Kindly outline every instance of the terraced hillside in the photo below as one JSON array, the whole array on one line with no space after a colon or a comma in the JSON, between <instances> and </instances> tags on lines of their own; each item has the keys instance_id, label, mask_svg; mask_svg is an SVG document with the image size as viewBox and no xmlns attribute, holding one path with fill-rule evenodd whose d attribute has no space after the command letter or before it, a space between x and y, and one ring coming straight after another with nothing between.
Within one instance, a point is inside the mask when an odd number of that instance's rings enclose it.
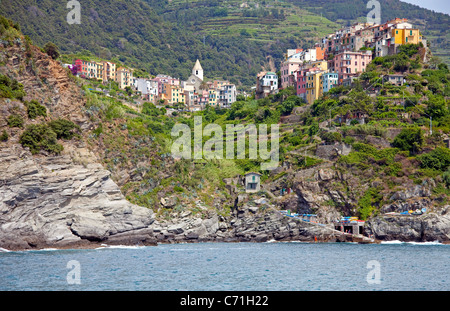
<instances>
[{"instance_id":1,"label":"terraced hillside","mask_svg":"<svg viewBox=\"0 0 450 311\"><path fill-rule=\"evenodd\" d=\"M334 31L338 25L326 19L285 2L267 1L258 1L248 2L248 7L241 7L242 1L156 1L139 0L131 2L116 0L107 1L91 0L82 0L81 25L68 25L65 19L69 11L64 2L55 5L52 1L16 0L5 0L0 3L0 10L4 15L21 24L22 31L38 45L43 46L50 41L58 45L63 54L73 54L100 57L145 70L149 74L167 74L184 79L188 78L191 69L197 58L201 60L207 78L227 79L244 89L249 88L254 84L256 74L263 69L278 68L286 49L297 47L308 47L324 34Z\"/></svg>"}]
</instances>

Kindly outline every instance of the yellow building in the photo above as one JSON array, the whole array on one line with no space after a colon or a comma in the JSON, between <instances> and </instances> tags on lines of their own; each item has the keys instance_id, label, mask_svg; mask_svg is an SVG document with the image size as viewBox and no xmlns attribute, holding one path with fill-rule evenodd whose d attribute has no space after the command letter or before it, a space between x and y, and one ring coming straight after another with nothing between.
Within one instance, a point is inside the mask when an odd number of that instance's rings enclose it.
<instances>
[{"instance_id":1,"label":"yellow building","mask_svg":"<svg viewBox=\"0 0 450 311\"><path fill-rule=\"evenodd\" d=\"M321 96L323 95L323 91L322 76L324 72L325 71L312 71L306 73L306 99L308 103L309 104L313 104L315 100L316 100Z\"/></svg>"},{"instance_id":2,"label":"yellow building","mask_svg":"<svg viewBox=\"0 0 450 311\"><path fill-rule=\"evenodd\" d=\"M104 81L104 64L101 62L96 62L97 69L96 70L96 78L97 80Z\"/></svg>"},{"instance_id":3,"label":"yellow building","mask_svg":"<svg viewBox=\"0 0 450 311\"><path fill-rule=\"evenodd\" d=\"M115 81L116 79L116 64L114 63L104 61L102 62L103 66L103 81Z\"/></svg>"},{"instance_id":4,"label":"yellow building","mask_svg":"<svg viewBox=\"0 0 450 311\"><path fill-rule=\"evenodd\" d=\"M164 91L165 97L164 99L168 105L173 105L177 103L186 103L185 98L185 93L183 88L179 85L173 85L166 83L164 85Z\"/></svg>"},{"instance_id":5,"label":"yellow building","mask_svg":"<svg viewBox=\"0 0 450 311\"><path fill-rule=\"evenodd\" d=\"M86 62L87 68L87 78L92 79L97 79L97 63L95 62Z\"/></svg>"},{"instance_id":6,"label":"yellow building","mask_svg":"<svg viewBox=\"0 0 450 311\"><path fill-rule=\"evenodd\" d=\"M121 89L125 89L127 87L131 87L133 84L133 74L132 70L123 67L119 67L117 70L116 75L116 81Z\"/></svg>"},{"instance_id":7,"label":"yellow building","mask_svg":"<svg viewBox=\"0 0 450 311\"><path fill-rule=\"evenodd\" d=\"M392 29L392 37L393 43L397 45L414 44L418 44L423 41L422 40L422 36L419 29Z\"/></svg>"},{"instance_id":8,"label":"yellow building","mask_svg":"<svg viewBox=\"0 0 450 311\"><path fill-rule=\"evenodd\" d=\"M210 88L208 91L208 103L210 106L214 106L217 105L217 94L218 96L216 89Z\"/></svg>"},{"instance_id":9,"label":"yellow building","mask_svg":"<svg viewBox=\"0 0 450 311\"><path fill-rule=\"evenodd\" d=\"M314 67L316 67L320 69L320 70L327 71L328 69L328 61L326 60L317 60L319 61L315 61L311 62L311 66Z\"/></svg>"}]
</instances>

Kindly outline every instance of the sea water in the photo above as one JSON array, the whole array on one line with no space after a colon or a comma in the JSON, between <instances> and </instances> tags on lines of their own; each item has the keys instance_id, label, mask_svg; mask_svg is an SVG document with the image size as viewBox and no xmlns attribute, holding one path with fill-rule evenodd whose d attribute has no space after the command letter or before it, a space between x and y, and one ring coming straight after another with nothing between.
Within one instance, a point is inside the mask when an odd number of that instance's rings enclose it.
<instances>
[{"instance_id":1,"label":"sea water","mask_svg":"<svg viewBox=\"0 0 450 311\"><path fill-rule=\"evenodd\" d=\"M415 291L450 290L450 246L437 243L407 243L396 242L384 244L320 243L217 243L167 244L150 247L112 247L106 246L89 250L49 250L12 252L0 249L0 291L34 291L77 290L106 291L178 291L315 291L326 290L331 291L386 290Z\"/></svg>"}]
</instances>

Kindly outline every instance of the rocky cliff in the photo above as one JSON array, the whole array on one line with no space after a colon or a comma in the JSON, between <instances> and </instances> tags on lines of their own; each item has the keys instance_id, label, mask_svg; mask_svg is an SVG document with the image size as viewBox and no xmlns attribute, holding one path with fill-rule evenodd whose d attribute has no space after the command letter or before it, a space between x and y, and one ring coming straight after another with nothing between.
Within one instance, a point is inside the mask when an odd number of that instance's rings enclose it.
<instances>
[{"instance_id":1,"label":"rocky cliff","mask_svg":"<svg viewBox=\"0 0 450 311\"><path fill-rule=\"evenodd\" d=\"M152 211L132 204L125 200L118 187L111 179L108 172L100 164L93 162L86 165L76 164L69 154L51 157L37 157L19 147L14 147L0 149L0 170L3 174L0 178L0 247L11 249L44 248L49 247L89 247L99 242L113 244L154 244L149 226L153 222Z\"/></svg>"},{"instance_id":2,"label":"rocky cliff","mask_svg":"<svg viewBox=\"0 0 450 311\"><path fill-rule=\"evenodd\" d=\"M7 133L8 139L0 143L0 247L10 249L20 249L54 247L90 247L99 243L122 244L155 244L150 226L154 220L152 210L131 204L125 199L116 183L110 177L110 172L104 169L85 143L83 134L95 125L82 110L86 101L80 88L61 65L35 47L26 44L23 36L15 39L12 45L7 42L2 43L0 56L1 62L0 73L22 84L26 95L22 100L6 98L0 99L0 129ZM62 154L54 155L43 150L37 154L33 155L19 144L19 138L26 126L45 122L60 118L72 121L80 127L82 134L79 138L71 141L60 141L64 148ZM34 119L28 118L24 102L34 100L44 105L47 111L47 116ZM7 118L12 114L18 115L25 120L23 126L12 127L7 125Z\"/></svg>"}]
</instances>

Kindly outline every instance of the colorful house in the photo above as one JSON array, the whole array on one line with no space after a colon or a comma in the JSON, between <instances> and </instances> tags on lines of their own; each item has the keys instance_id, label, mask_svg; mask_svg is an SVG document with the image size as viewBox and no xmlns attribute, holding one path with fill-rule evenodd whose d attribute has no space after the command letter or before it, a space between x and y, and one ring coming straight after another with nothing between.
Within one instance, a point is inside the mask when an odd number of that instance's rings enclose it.
<instances>
[{"instance_id":1,"label":"colorful house","mask_svg":"<svg viewBox=\"0 0 450 311\"><path fill-rule=\"evenodd\" d=\"M392 39L391 44L401 45L410 44L418 44L423 41L422 40L422 36L419 29L392 29L392 31L391 35Z\"/></svg>"},{"instance_id":2,"label":"colorful house","mask_svg":"<svg viewBox=\"0 0 450 311\"><path fill-rule=\"evenodd\" d=\"M130 87L134 85L133 71L124 67L120 67L117 69L116 80L116 81L121 89L125 89L126 87Z\"/></svg>"},{"instance_id":3,"label":"colorful house","mask_svg":"<svg viewBox=\"0 0 450 311\"><path fill-rule=\"evenodd\" d=\"M316 70L314 71L310 71L306 73L306 100L309 105L313 104L315 100L316 100L321 96L323 95L323 91L322 76L324 72L324 71L320 70Z\"/></svg>"},{"instance_id":4,"label":"colorful house","mask_svg":"<svg viewBox=\"0 0 450 311\"><path fill-rule=\"evenodd\" d=\"M329 72L322 74L322 78L323 92L324 93L328 92L329 90L338 85L338 73Z\"/></svg>"},{"instance_id":5,"label":"colorful house","mask_svg":"<svg viewBox=\"0 0 450 311\"><path fill-rule=\"evenodd\" d=\"M218 94L217 90L213 88L209 88L208 91L208 104L211 106L216 106L218 101Z\"/></svg>"},{"instance_id":6,"label":"colorful house","mask_svg":"<svg viewBox=\"0 0 450 311\"><path fill-rule=\"evenodd\" d=\"M103 81L115 81L116 79L116 64L111 62L108 62L104 61L103 63L102 61L103 67L103 75L102 77Z\"/></svg>"},{"instance_id":7,"label":"colorful house","mask_svg":"<svg viewBox=\"0 0 450 311\"><path fill-rule=\"evenodd\" d=\"M340 84L344 80L351 76L356 76L365 71L367 66L372 60L372 51L363 51L357 52L345 51L338 54L334 57L334 68L331 70L339 74Z\"/></svg>"},{"instance_id":8,"label":"colorful house","mask_svg":"<svg viewBox=\"0 0 450 311\"><path fill-rule=\"evenodd\" d=\"M255 95L256 99L259 99L264 98L271 94L274 94L278 92L278 76L276 73L272 72L260 72L257 76L257 82L256 86Z\"/></svg>"},{"instance_id":9,"label":"colorful house","mask_svg":"<svg viewBox=\"0 0 450 311\"><path fill-rule=\"evenodd\" d=\"M245 175L245 189L247 193L251 193L260 191L261 186L260 182L261 174L254 172L250 172L246 174Z\"/></svg>"},{"instance_id":10,"label":"colorful house","mask_svg":"<svg viewBox=\"0 0 450 311\"><path fill-rule=\"evenodd\" d=\"M221 86L218 90L218 102L220 106L225 107L230 107L232 103L236 101L237 92L236 87L234 84L226 84Z\"/></svg>"},{"instance_id":11,"label":"colorful house","mask_svg":"<svg viewBox=\"0 0 450 311\"><path fill-rule=\"evenodd\" d=\"M311 80L310 75L311 72L315 72L320 71L320 68L316 67L312 67L308 68L305 66L296 72L297 97L298 96L302 98L306 101L307 101L307 95L308 93L309 96L310 92L307 93L307 91L310 87Z\"/></svg>"},{"instance_id":12,"label":"colorful house","mask_svg":"<svg viewBox=\"0 0 450 311\"><path fill-rule=\"evenodd\" d=\"M97 80L104 81L104 64L101 62L97 62L95 63L96 67L96 75L95 77Z\"/></svg>"},{"instance_id":13,"label":"colorful house","mask_svg":"<svg viewBox=\"0 0 450 311\"><path fill-rule=\"evenodd\" d=\"M299 68L303 63L304 61L298 58L291 58L287 60L283 62L282 61L280 73L281 77L281 88L285 89L286 88L290 86L294 86L294 84L295 80L293 79L294 75L294 72L299 69Z\"/></svg>"},{"instance_id":14,"label":"colorful house","mask_svg":"<svg viewBox=\"0 0 450 311\"><path fill-rule=\"evenodd\" d=\"M164 89L165 99L167 104L172 105L178 103L186 103L185 93L183 88L179 85L174 85L167 83L165 84L164 85Z\"/></svg>"}]
</instances>

